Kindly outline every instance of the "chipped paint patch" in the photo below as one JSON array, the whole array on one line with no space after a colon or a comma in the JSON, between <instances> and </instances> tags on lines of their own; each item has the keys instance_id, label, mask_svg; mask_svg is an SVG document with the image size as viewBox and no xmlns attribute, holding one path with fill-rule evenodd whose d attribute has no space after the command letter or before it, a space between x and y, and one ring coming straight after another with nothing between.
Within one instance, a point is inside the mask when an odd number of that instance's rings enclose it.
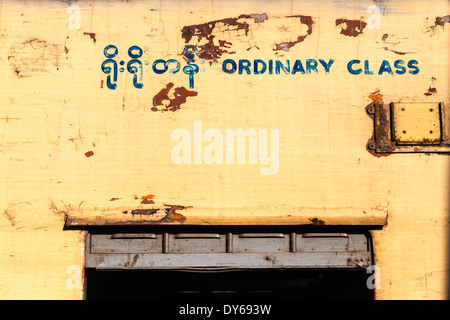
<instances>
[{"instance_id":1,"label":"chipped paint patch","mask_svg":"<svg viewBox=\"0 0 450 320\"><path fill-rule=\"evenodd\" d=\"M373 100L372 101L372 103L376 103L383 104L383 95L379 93L381 92L378 90L369 95L369 99Z\"/></svg>"},{"instance_id":2,"label":"chipped paint patch","mask_svg":"<svg viewBox=\"0 0 450 320\"><path fill-rule=\"evenodd\" d=\"M185 47L195 48L195 53L199 58L210 61L210 64L217 61L224 53L232 54L236 53L228 50L232 47L232 42L219 38L219 36L224 35L236 34L238 36L247 36L249 32L250 26L246 19L253 19L254 23L262 23L269 18L264 12L263 14L252 14L248 15L244 14L236 18L229 18L211 21L206 23L188 26L184 26L181 31L182 37L185 41Z\"/></svg>"},{"instance_id":3,"label":"chipped paint patch","mask_svg":"<svg viewBox=\"0 0 450 320\"><path fill-rule=\"evenodd\" d=\"M152 204L156 203L151 199L154 199L154 195L147 195L140 198L142 199L141 203L144 204Z\"/></svg>"},{"instance_id":4,"label":"chipped paint patch","mask_svg":"<svg viewBox=\"0 0 450 320\"><path fill-rule=\"evenodd\" d=\"M433 87L430 86L428 89L428 91L423 94L426 96L431 96L433 94L437 93L437 89Z\"/></svg>"},{"instance_id":5,"label":"chipped paint patch","mask_svg":"<svg viewBox=\"0 0 450 320\"><path fill-rule=\"evenodd\" d=\"M133 215L153 215L157 213L160 209L135 209L131 211L132 216Z\"/></svg>"},{"instance_id":6,"label":"chipped paint patch","mask_svg":"<svg viewBox=\"0 0 450 320\"><path fill-rule=\"evenodd\" d=\"M83 34L88 36L92 39L95 44L96 42L96 33L92 33L84 32Z\"/></svg>"},{"instance_id":7,"label":"chipped paint patch","mask_svg":"<svg viewBox=\"0 0 450 320\"><path fill-rule=\"evenodd\" d=\"M447 16L440 17L436 17L435 22L435 27L440 26L444 27L445 22L446 23L450 23L450 15L445 15Z\"/></svg>"},{"instance_id":8,"label":"chipped paint patch","mask_svg":"<svg viewBox=\"0 0 450 320\"><path fill-rule=\"evenodd\" d=\"M432 33L429 35L431 36L435 35L436 30L439 25L440 28L441 26L443 30L445 26L445 23L450 23L450 15L445 15L447 16L437 17L435 18L434 25L430 25L426 28L425 32L428 33L428 32ZM428 18L427 19L428 21Z\"/></svg>"},{"instance_id":9,"label":"chipped paint patch","mask_svg":"<svg viewBox=\"0 0 450 320\"><path fill-rule=\"evenodd\" d=\"M158 111L171 111L173 112L179 109L181 105L187 101L187 97L197 96L197 92L195 91L188 90L184 87L178 87L174 89L174 98L170 98L169 95L170 90L173 88L174 84L173 83L169 83L153 97L153 106L151 110L155 112ZM170 102L167 105L162 102L166 100ZM156 108L159 106L163 106L165 108Z\"/></svg>"},{"instance_id":10,"label":"chipped paint patch","mask_svg":"<svg viewBox=\"0 0 450 320\"><path fill-rule=\"evenodd\" d=\"M336 19L335 21L335 25L337 26L341 26L341 30L340 34L346 35L347 36L356 37L363 33L363 29L367 26L367 23L361 20L351 20L340 18L342 19Z\"/></svg>"},{"instance_id":11,"label":"chipped paint patch","mask_svg":"<svg viewBox=\"0 0 450 320\"><path fill-rule=\"evenodd\" d=\"M180 210L185 210L187 207L179 205L164 205L168 208L139 209L135 209L131 211L131 215L140 215L153 216L154 220L150 221L145 222L150 222L155 224L166 223L183 223L186 221L186 217L177 211ZM125 210L124 213L128 213Z\"/></svg>"},{"instance_id":12,"label":"chipped paint patch","mask_svg":"<svg viewBox=\"0 0 450 320\"><path fill-rule=\"evenodd\" d=\"M325 225L324 221L316 218L309 219L311 222L311 224L316 225Z\"/></svg>"},{"instance_id":13,"label":"chipped paint patch","mask_svg":"<svg viewBox=\"0 0 450 320\"><path fill-rule=\"evenodd\" d=\"M163 223L170 223L175 222L184 223L186 219L183 215L177 212L177 210L182 210L186 209L186 207L178 205L169 205L169 208L165 209L166 213L166 217L163 218L158 222Z\"/></svg>"}]
</instances>

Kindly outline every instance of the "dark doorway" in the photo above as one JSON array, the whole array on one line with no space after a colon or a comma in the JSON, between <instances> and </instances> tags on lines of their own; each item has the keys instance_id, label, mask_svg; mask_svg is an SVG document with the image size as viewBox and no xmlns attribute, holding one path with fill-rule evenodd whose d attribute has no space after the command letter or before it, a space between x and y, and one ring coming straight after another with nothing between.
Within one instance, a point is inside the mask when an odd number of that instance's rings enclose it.
<instances>
[{"instance_id":1,"label":"dark doorway","mask_svg":"<svg viewBox=\"0 0 450 320\"><path fill-rule=\"evenodd\" d=\"M149 270L115 271L100 271L90 268L86 268L86 299L90 300L99 299L107 300L112 299L147 299L158 300L162 299L216 301L226 299L237 299L304 300L337 299L374 300L374 291L368 289L366 283L369 276L364 270L332 270L328 269L314 270L295 269L273 270L250 270L219 272L154 271Z\"/></svg>"}]
</instances>

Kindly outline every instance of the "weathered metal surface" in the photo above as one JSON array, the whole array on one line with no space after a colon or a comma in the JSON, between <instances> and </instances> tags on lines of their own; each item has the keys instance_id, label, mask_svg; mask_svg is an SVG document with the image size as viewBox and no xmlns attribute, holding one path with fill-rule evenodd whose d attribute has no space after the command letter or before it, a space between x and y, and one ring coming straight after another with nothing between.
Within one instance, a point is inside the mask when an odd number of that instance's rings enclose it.
<instances>
[{"instance_id":1,"label":"weathered metal surface","mask_svg":"<svg viewBox=\"0 0 450 320\"><path fill-rule=\"evenodd\" d=\"M83 297L84 231L77 230L100 226L145 226L158 228L200 225L302 225L317 228L340 225L378 227L373 231L375 263L383 272L377 298L441 299L446 297L448 224L450 160L437 145L414 146L393 144L390 103L431 102L443 105L441 144L450 144L449 108L449 2L445 0L423 1L238 1L73 1L42 1L4 0L0 2L0 204L1 273L0 297L9 298L47 298L78 299ZM227 130L233 130L232 140L234 149L227 150ZM115 239L132 242L145 239ZM227 240L226 247L232 249L232 240ZM290 238L291 249L298 244Z\"/></svg>"},{"instance_id":2,"label":"weathered metal surface","mask_svg":"<svg viewBox=\"0 0 450 320\"><path fill-rule=\"evenodd\" d=\"M372 249L369 238L362 234L313 234L282 233L272 234L253 233L237 234L192 234L160 234L151 239L134 239L131 233L127 241L115 239L111 234L88 234L86 244L88 249L86 253L86 267L100 269L123 269L127 270L140 269L158 270L171 269L196 269L200 270L229 269L242 269L291 268L367 268L372 262ZM227 239L232 239L230 247L226 247ZM295 247L289 246L294 238ZM166 249L162 249L164 241Z\"/></svg>"},{"instance_id":3,"label":"weathered metal surface","mask_svg":"<svg viewBox=\"0 0 450 320\"><path fill-rule=\"evenodd\" d=\"M266 214L263 220L257 213L263 208L228 208L229 215L225 216L220 215L221 210L209 209L179 208L182 206L171 206L171 208L157 209L135 209L131 211L131 218L128 211L113 210L107 214L100 216L91 216L85 217L78 215L65 215L65 229L83 229L95 226L130 226L163 225L170 223L179 225L289 225L325 226L348 225L358 225L373 228L379 228L388 225L388 212L386 207L377 207L368 209L347 207L337 208L323 208L303 207L297 208L288 206L274 207L263 207ZM183 214L173 211L182 209ZM299 211L303 215L297 215Z\"/></svg>"},{"instance_id":4,"label":"weathered metal surface","mask_svg":"<svg viewBox=\"0 0 450 320\"><path fill-rule=\"evenodd\" d=\"M378 157L385 156L395 153L408 153L413 152L450 154L450 138L448 135L450 123L449 113L446 107L446 104L434 102L424 103L423 102L399 103L383 104L382 95L378 93L374 93L370 96L374 101L366 107L367 114L373 119L374 127L374 132L367 144L367 148L370 153Z\"/></svg>"},{"instance_id":5,"label":"weathered metal surface","mask_svg":"<svg viewBox=\"0 0 450 320\"><path fill-rule=\"evenodd\" d=\"M441 140L444 140L441 134L441 126L442 128L440 105L439 103L392 103L391 107L393 131L393 139L397 145L437 145L441 144Z\"/></svg>"}]
</instances>

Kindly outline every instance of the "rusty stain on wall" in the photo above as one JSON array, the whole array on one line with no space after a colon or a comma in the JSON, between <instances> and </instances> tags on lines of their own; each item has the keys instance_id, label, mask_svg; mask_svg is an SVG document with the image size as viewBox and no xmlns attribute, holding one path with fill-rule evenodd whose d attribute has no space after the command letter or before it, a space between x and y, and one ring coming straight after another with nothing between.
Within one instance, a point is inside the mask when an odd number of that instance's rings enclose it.
<instances>
[{"instance_id":1,"label":"rusty stain on wall","mask_svg":"<svg viewBox=\"0 0 450 320\"><path fill-rule=\"evenodd\" d=\"M368 141L366 147L367 151L374 156L379 158L383 156L388 156L395 148L395 144L392 142L387 134L390 129L390 121L384 112L380 112L380 106L382 106L384 102L383 100L383 96L378 90L369 94L369 99L372 99L372 102L365 107L366 112L371 118L374 122L374 132L372 136ZM377 146L386 153L377 153L376 150ZM377 136L380 140L375 140ZM379 123L375 123L376 120Z\"/></svg>"},{"instance_id":2,"label":"rusty stain on wall","mask_svg":"<svg viewBox=\"0 0 450 320\"><path fill-rule=\"evenodd\" d=\"M335 21L335 25L337 26L341 26L341 30L340 34L342 34L348 36L355 37L363 33L363 29L367 26L367 23L361 20L350 20L342 18L340 19L336 19Z\"/></svg>"},{"instance_id":3,"label":"rusty stain on wall","mask_svg":"<svg viewBox=\"0 0 450 320\"><path fill-rule=\"evenodd\" d=\"M90 157L94 155L94 152L93 151L89 151L85 153L85 155L86 157Z\"/></svg>"},{"instance_id":4,"label":"rusty stain on wall","mask_svg":"<svg viewBox=\"0 0 450 320\"><path fill-rule=\"evenodd\" d=\"M170 90L173 88L174 84L170 82L161 90L154 96L153 101L153 107L150 109L155 112L158 111L171 111L173 112L179 109L181 105L187 101L187 97L197 96L197 92L195 91L188 90L184 87L178 87L174 89L174 98L170 98L169 95ZM162 102L166 100L170 101L167 105ZM157 108L157 106L164 106L164 108Z\"/></svg>"}]
</instances>

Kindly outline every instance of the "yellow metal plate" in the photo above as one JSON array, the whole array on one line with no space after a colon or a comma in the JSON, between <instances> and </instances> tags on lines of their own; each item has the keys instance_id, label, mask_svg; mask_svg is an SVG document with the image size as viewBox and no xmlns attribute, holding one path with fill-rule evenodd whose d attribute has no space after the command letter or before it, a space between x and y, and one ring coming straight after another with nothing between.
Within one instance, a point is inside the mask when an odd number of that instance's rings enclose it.
<instances>
[{"instance_id":1,"label":"yellow metal plate","mask_svg":"<svg viewBox=\"0 0 450 320\"><path fill-rule=\"evenodd\" d=\"M393 103L392 105L393 129L394 139L398 145L432 145L439 144L441 139L440 107L439 103L417 103Z\"/></svg>"}]
</instances>

